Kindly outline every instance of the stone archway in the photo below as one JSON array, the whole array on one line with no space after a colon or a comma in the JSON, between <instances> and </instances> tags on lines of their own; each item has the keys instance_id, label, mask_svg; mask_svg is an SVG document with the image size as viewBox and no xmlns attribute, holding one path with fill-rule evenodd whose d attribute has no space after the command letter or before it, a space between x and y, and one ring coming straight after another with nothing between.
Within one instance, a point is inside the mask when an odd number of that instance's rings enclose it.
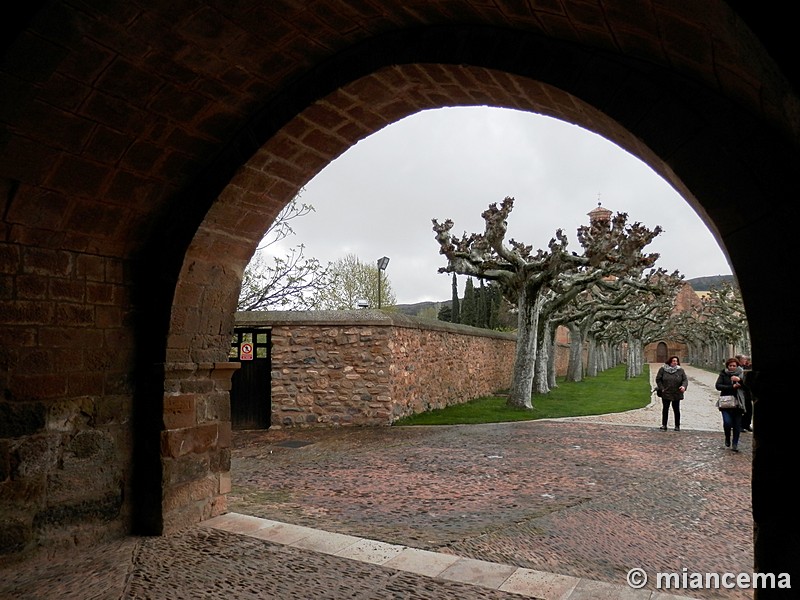
<instances>
[{"instance_id":1,"label":"stone archway","mask_svg":"<svg viewBox=\"0 0 800 600\"><path fill-rule=\"evenodd\" d=\"M557 88L544 80L550 71L517 73L499 57L495 57L498 68L424 62L383 67L353 81L344 81L337 90L309 105L270 138L239 171L214 204L187 254L172 315L182 315L178 322L212 322L214 326L199 345L208 354L219 348L220 360L227 349L227 333L236 282L260 234L268 227L274 214L320 169L364 136L388 123L427 108L474 104L476 97L492 105L532 111L573 122L607 137L643 159L674 186L700 213L731 256L745 296L749 287L746 263L737 254L763 255L764 249L739 240L744 227L752 229L729 205L745 207L756 193L766 202L765 192L730 180L748 178L745 167L764 147L758 145L710 158L707 148L717 146L742 117L733 105L697 90L692 82L648 67L645 75L636 71L637 61L586 54L583 48L566 48L561 44L551 52L561 54L570 50L580 72L592 68L603 71L623 68L629 97L624 106L618 106L618 98L607 98L603 86L582 88L583 81ZM180 289L186 284L195 291L211 279L217 284L228 281L227 296L216 290L207 301L192 295L190 306L182 306ZM168 344L186 339L186 330L172 328ZM649 110L645 115L636 107L653 98L659 110ZM217 241L223 239L229 261L222 265ZM780 165L773 165L766 170L777 176ZM725 243L735 239L734 253ZM241 235L243 223L248 223L247 235ZM187 483L181 482L177 494L182 494ZM213 475L222 482L224 470ZM164 513L168 530L172 518ZM185 518L176 519L176 526L187 522ZM215 497L207 514L212 514ZM581 96L569 93L574 88ZM195 313L195 318L181 313Z\"/></svg>"},{"instance_id":2,"label":"stone archway","mask_svg":"<svg viewBox=\"0 0 800 600\"><path fill-rule=\"evenodd\" d=\"M296 190L355 141L408 114L436 106L482 104L541 112L599 133L646 161L691 204L726 250L743 293L759 383L752 485L757 567L795 573L800 562L800 528L783 479L794 470L795 447L789 427L800 410L784 400L793 396L788 381L798 325L795 304L785 285L785 259L793 257L798 208L799 100L791 22L776 12L735 1L633 3L622 0L495 4L468 0L387 4L325 0L312 3L71 3L54 0L8 16L14 34L6 37L0 73L9 93L2 111L2 238L0 248L2 338L0 372L5 432L0 449L13 520L7 527L16 548L72 538L93 505L97 532L121 531L132 520L139 531L160 532L225 509L227 386L230 374L222 364L237 282L257 239ZM75 451L72 441L87 432L104 441L93 461L113 460L114 478L96 490L77 466L70 473L84 483L81 497L52 493L57 460L31 470L32 484L9 477L12 450L47 440L45 458Z\"/></svg>"}]
</instances>

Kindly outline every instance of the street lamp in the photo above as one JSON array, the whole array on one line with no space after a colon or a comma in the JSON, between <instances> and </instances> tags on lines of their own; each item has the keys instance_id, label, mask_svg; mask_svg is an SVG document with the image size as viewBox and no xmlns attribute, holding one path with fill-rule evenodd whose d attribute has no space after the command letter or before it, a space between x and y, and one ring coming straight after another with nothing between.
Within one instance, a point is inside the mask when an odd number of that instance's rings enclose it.
<instances>
[{"instance_id":1,"label":"street lamp","mask_svg":"<svg viewBox=\"0 0 800 600\"><path fill-rule=\"evenodd\" d=\"M390 259L385 256L377 260L378 272L378 293L377 306L379 310L381 307L381 285L382 273L386 268L388 264Z\"/></svg>"}]
</instances>

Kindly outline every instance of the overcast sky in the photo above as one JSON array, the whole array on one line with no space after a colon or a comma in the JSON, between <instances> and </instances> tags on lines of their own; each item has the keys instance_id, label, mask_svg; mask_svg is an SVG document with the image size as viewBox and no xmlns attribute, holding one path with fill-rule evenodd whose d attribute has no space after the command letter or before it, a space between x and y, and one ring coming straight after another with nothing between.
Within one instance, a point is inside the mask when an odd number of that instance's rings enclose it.
<instances>
[{"instance_id":1,"label":"overcast sky","mask_svg":"<svg viewBox=\"0 0 800 600\"><path fill-rule=\"evenodd\" d=\"M308 183L299 200L314 207L315 211L293 222L296 235L287 240L288 245L305 244L305 254L327 264L354 253L362 262L375 264L382 255L391 258L386 273L399 304L448 300L451 296L451 275L437 273L447 262L439 253L430 219L454 220L453 234L484 232L484 222L480 215L492 203L501 203L505 196L515 197L514 209L509 217L509 238L544 249L559 227L567 234L570 248L580 252L575 230L588 222L588 213L600 204L614 212L628 212L630 222L639 221L650 228L660 225L664 230L645 250L661 254L657 265L671 271L677 269L688 278L732 273L715 239L690 206L643 162L602 137L562 121L525 112L483 107L428 110L394 123L356 144ZM463 296L465 277L459 276L459 294Z\"/></svg>"}]
</instances>

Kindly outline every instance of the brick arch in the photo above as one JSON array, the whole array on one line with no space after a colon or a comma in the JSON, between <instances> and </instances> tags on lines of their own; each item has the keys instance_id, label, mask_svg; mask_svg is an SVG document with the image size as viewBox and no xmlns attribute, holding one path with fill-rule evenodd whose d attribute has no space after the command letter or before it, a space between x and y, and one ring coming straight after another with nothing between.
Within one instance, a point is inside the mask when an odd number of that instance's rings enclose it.
<instances>
[{"instance_id":1,"label":"brick arch","mask_svg":"<svg viewBox=\"0 0 800 600\"><path fill-rule=\"evenodd\" d=\"M484 29L437 31L437 43L413 30L404 45L396 43L403 38L393 35L388 48L402 48L394 53L385 51L387 44L375 42L384 51L370 53L388 63L365 74L336 70L337 80L326 80L332 89L318 99L293 107L297 114L269 134L247 162L240 167L212 205L189 246L176 287L167 346L167 370L167 389L193 386L195 379L226 380L224 362L239 280L258 240L282 207L321 169L360 139L388 124L423 109L446 106L483 104L538 112L575 123L606 137L641 158L665 178L695 207L730 256L747 304L753 290L748 281L748 264L731 251L730 241L735 238L735 250L759 257L765 251L756 244L742 242L741 232L751 228L744 216L748 205L770 202L769 191L756 180L776 176L784 181L789 148L773 136L752 137L748 146L731 146L731 132L748 125L752 116L740 106L667 69L627 57L586 50L583 46L558 42L549 46L537 37L538 60L520 62L517 56L497 49L488 56L477 51ZM211 479L219 484L202 492L210 477L205 473L194 487L185 480L180 453L169 455L169 449L185 441L186 429L171 433L167 426L166 443L163 518L166 531L203 518L224 507L226 468L223 447L215 451L223 459L209 462ZM223 444L230 427L225 424L225 408L217 406L210 416L221 421L215 426L198 422L193 437ZM196 513L186 511L187 487L199 496L206 494L207 505ZM776 161L768 166L758 156L767 151ZM453 49L452 36L461 39L461 54ZM624 91L609 94L610 83ZM168 394L165 401L167 411L173 408ZM708 148L722 149L710 158ZM758 333L753 334L753 346L756 353ZM517 42L531 42L527 33ZM213 392L224 397L224 387ZM450 62L430 62L433 57Z\"/></svg>"},{"instance_id":2,"label":"brick arch","mask_svg":"<svg viewBox=\"0 0 800 600\"><path fill-rule=\"evenodd\" d=\"M495 68L457 64L416 63L383 67L353 81L347 81L328 95L303 107L296 116L273 134L234 175L211 206L188 249L172 308L170 355L178 356L187 339L181 324L193 323L205 329L207 317L220 308L226 315L236 301L232 294L258 241L280 211L310 179L355 143L391 123L426 109L484 104L546 115L576 124L602 135L642 159L683 194L696 207L702 207L666 162L640 138L598 107L565 90L543 80ZM210 331L212 336L192 348L185 347L184 360L216 360L228 353L225 327ZM579 71L588 68L616 70L620 65L602 65L597 56L578 48L573 61ZM198 288L208 288L208 282L230 284L228 297L223 299L215 294L198 299ZM665 93L663 84L655 85L651 72L639 89L642 96ZM638 128L657 130L662 124L656 112L647 123L639 119ZM225 350L215 357L206 353L212 346ZM528 65L526 70L544 77L549 69L538 71ZM685 126L690 130L697 125L697 116ZM182 296L181 286L191 287L192 292ZM500 59L496 61L502 68L513 68ZM705 223L715 232L714 222L706 218ZM462 41L470 39L466 32L460 31ZM565 53L563 43L553 52ZM401 46L407 54L412 43ZM622 120L626 113L616 110ZM636 89L633 79L627 83Z\"/></svg>"},{"instance_id":3,"label":"brick arch","mask_svg":"<svg viewBox=\"0 0 800 600\"><path fill-rule=\"evenodd\" d=\"M488 59L465 42L486 31L471 29L456 32L468 48L467 57L477 63L493 62L493 67L463 64L457 52L448 57L450 63L432 63L425 60L429 54L446 55L425 35L420 48L418 31L410 32L408 44L398 45L394 35L390 47L400 46L403 60L418 58L421 62L384 66L349 82L338 70L341 85L323 97L297 108L297 114L273 132L233 176L211 207L188 248L176 287L167 346L167 390L179 388L188 380L189 388L197 377L225 381L229 335L240 277L259 239L283 206L321 169L361 139L390 123L422 110L447 106L484 104L541 113L577 124L604 136L644 160L676 188L692 204L726 250L724 230L743 226L736 216L731 224L729 204L764 196L764 191L748 181L749 161L769 143L773 153L776 141L771 139L708 161L707 147L722 147L729 132L749 117L739 107L697 87L693 81L636 60L587 51L584 47L558 43L549 47L537 38L540 61L526 61L522 70L515 56L500 52ZM197 519L177 500L171 504L168 498L185 495L186 482L182 480L176 489L169 480L171 462L179 456L165 456L165 528L177 527ZM223 440L228 434L224 407L216 406L210 417L221 420L214 435ZM626 86L624 102L596 80ZM216 511L213 490L201 518ZM225 463L220 461L214 479L225 481ZM448 35L439 30L438 41L450 48ZM556 72L551 65L556 55L564 65ZM185 440L184 427L176 435L175 445ZM165 406L168 413L174 406L168 393ZM531 36L524 34L518 42L528 42ZM197 422L198 432L209 428ZM649 111L639 107L650 102ZM598 73L608 74L606 81Z\"/></svg>"},{"instance_id":4,"label":"brick arch","mask_svg":"<svg viewBox=\"0 0 800 600\"><path fill-rule=\"evenodd\" d=\"M238 287L242 273L258 242L281 210L309 180L349 148L386 125L423 110L452 106L476 106L475 95L480 94L484 104L551 116L579 124L609 138L645 160L665 176L671 176L668 167L652 152L606 115L577 98L542 82L491 69L461 65L416 64L387 67L350 83L307 107L273 136L240 168L212 206L188 249L172 308L173 316L169 349L173 357L180 354L180 344L187 342L183 324L193 323L205 328L205 319L217 309L227 315L236 301L232 294ZM193 348L186 348L185 359L195 361L218 360L227 356L227 333L212 331L211 336ZM216 294L198 296L198 287L216 289L220 284L228 285L229 296L223 299ZM215 357L202 352L211 347L219 347L224 351ZM518 90L514 99L507 97L506 85ZM182 296L181 287L190 287L192 292ZM365 89L369 91L367 99L359 100ZM681 184L672 177L674 185Z\"/></svg>"},{"instance_id":5,"label":"brick arch","mask_svg":"<svg viewBox=\"0 0 800 600\"><path fill-rule=\"evenodd\" d=\"M397 30L360 41L323 64L274 98L262 112L279 116L255 119L248 128L246 149L254 154L240 167L238 161L221 166L231 176L199 221L185 256L173 305L166 360L205 362L216 358L213 348L224 348L225 327L216 328L215 304L230 308L235 298L211 293L200 299L196 296L206 281L226 282L234 290L257 241L286 202L312 177L351 145L382 127L420 110L449 106L486 104L535 112L577 124L602 135L645 161L685 197L727 253L727 242L720 233L716 211L729 221L731 211L723 204L745 196L750 203L764 192L745 173L764 147L776 139L752 139L752 148L717 157L716 164L698 173L696 155L707 156L707 148L729 144L730 132L753 118L743 107L745 90L729 82L729 92L739 103L699 85L697 79L711 77L700 69L691 77L680 75L667 65L580 43L549 38L526 28L513 29L486 25L440 25ZM210 338L188 345L182 323L193 323ZM744 48L724 46L733 61ZM734 42L725 31L715 33L725 42ZM727 223L728 229L741 227L741 223ZM720 3L718 17L727 11Z\"/></svg>"},{"instance_id":6,"label":"brick arch","mask_svg":"<svg viewBox=\"0 0 800 600\"><path fill-rule=\"evenodd\" d=\"M753 470L756 553L765 570L797 569L799 527L784 487L784 475L795 471L792 425L800 411L787 403L797 327L796 304L786 288L786 257L793 258L798 196L798 83L792 23L781 14L738 0L638 2L620 0L489 3L479 0L397 3L320 0L316 2L76 3L54 0L29 6L6 19L15 31L3 38L2 169L1 311L0 405L14 438L32 442L44 438L65 453L70 435L46 430L47 411L57 404L74 417L75 428L98 434L116 456L112 503L102 497L112 486L75 498L53 494L43 482L34 501L5 504L14 509L13 537L22 546L73 536L85 502L110 516L105 532L125 525L132 510L139 530L157 531L200 519L224 505L226 463L224 370L219 360L237 278L260 232L299 186L355 140L412 111L456 102L536 109L595 130L641 157L683 193L726 249L741 285L749 320L755 366L763 377ZM28 500L25 482L4 481L10 497ZM51 539L34 525L35 518L57 519ZM137 439L132 451L126 434L130 418ZM7 467L10 444L3 439L0 458ZM189 445L200 460L192 464L181 451ZM56 358L44 368L38 356Z\"/></svg>"}]
</instances>

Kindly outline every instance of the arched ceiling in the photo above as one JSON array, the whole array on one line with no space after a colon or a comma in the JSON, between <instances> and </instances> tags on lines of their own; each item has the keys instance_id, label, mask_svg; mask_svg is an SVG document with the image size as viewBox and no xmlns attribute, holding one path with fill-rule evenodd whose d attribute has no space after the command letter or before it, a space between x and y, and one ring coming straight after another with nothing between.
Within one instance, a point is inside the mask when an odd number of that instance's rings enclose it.
<instances>
[{"instance_id":1,"label":"arched ceiling","mask_svg":"<svg viewBox=\"0 0 800 600\"><path fill-rule=\"evenodd\" d=\"M230 309L230 297L202 286L209 278L234 284L259 234L294 192L337 155L379 127L421 109L445 105L488 104L543 112L596 131L644 159L686 196L727 249L743 284L745 260L761 260L765 251L748 240L794 218L795 184L787 177L797 159L797 95L769 51L779 46L774 37L762 43L726 1L700 3L554 0L535 4L486 4L478 0L419 1L394 4L324 0L307 3L271 2L134 3L116 0L102 4L42 3L42 10L17 16L15 35L9 36L0 70L6 99L0 113L7 239L13 243L36 244L132 260L148 320L166 326L164 307L176 300L171 322L195 330L188 314L211 302L220 310ZM785 26L759 12L757 32L763 36ZM226 324L209 315L199 328L203 335L219 335ZM759 309L763 301L753 298L747 308Z\"/></svg>"},{"instance_id":2,"label":"arched ceiling","mask_svg":"<svg viewBox=\"0 0 800 600\"><path fill-rule=\"evenodd\" d=\"M789 87L745 25L723 2L659 3L607 0L595 3L559 1L498 7L475 1L414 2L391 5L324 0L311 3L209 2L192 4L111 2L77 7L65 2L47 2L41 12L17 15L19 31L7 49L1 70L7 98L3 111L4 177L19 184L11 210L20 230L58 232L66 246L111 255L127 254L153 238L181 239L184 246L192 235L153 221L178 211L192 230L235 171L298 112L347 84L390 66L415 63L477 66L549 83L554 104L561 89L617 118L624 112L632 125L658 108L663 92L718 94L746 114L785 124L793 121L794 109ZM489 89L471 88L473 102L515 105L526 95L499 80ZM429 105L453 100L444 84L427 98ZM559 116L568 120L578 116L565 95ZM23 216L30 208L47 213L34 222ZM655 85L646 96L641 85L649 80ZM657 152L672 151L666 139Z\"/></svg>"}]
</instances>

